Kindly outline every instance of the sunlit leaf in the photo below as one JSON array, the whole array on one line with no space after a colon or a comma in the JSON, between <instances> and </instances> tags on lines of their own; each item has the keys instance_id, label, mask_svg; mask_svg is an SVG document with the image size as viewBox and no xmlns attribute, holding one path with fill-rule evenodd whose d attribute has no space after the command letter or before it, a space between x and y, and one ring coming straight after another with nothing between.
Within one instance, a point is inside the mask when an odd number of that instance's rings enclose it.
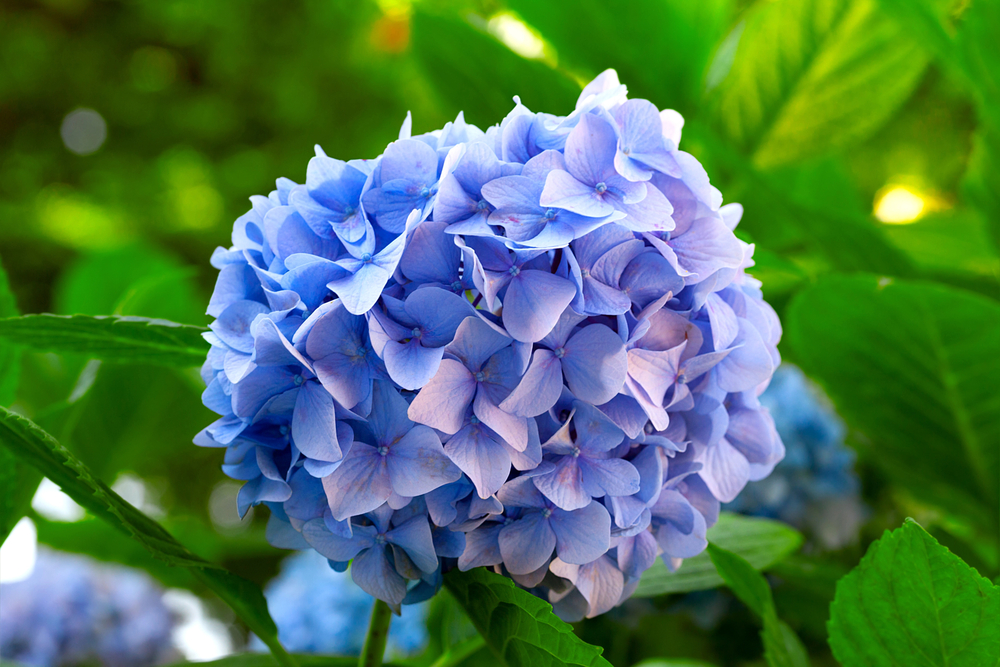
<instances>
[{"instance_id":1,"label":"sunlit leaf","mask_svg":"<svg viewBox=\"0 0 1000 667\"><path fill-rule=\"evenodd\" d=\"M193 366L203 364L208 345L201 336L206 328L138 317L63 316L40 314L0 320L0 337L17 344L37 350L64 353L78 353L116 363L149 363L176 366Z\"/></svg>"},{"instance_id":2,"label":"sunlit leaf","mask_svg":"<svg viewBox=\"0 0 1000 667\"><path fill-rule=\"evenodd\" d=\"M715 91L716 119L727 135L761 166L779 165L846 146L868 136L887 120L911 94L929 60L923 47L899 24L883 14L874 0L780 0L757 2L747 16L731 70Z\"/></svg>"},{"instance_id":3,"label":"sunlit leaf","mask_svg":"<svg viewBox=\"0 0 1000 667\"><path fill-rule=\"evenodd\" d=\"M515 586L514 581L481 568L476 568L466 572L454 570L445 577L445 585L462 607L498 660L507 667L541 667L582 666L609 667L610 663L601 656L602 649L585 643L574 634L571 626L558 618L553 612L550 604Z\"/></svg>"},{"instance_id":4,"label":"sunlit leaf","mask_svg":"<svg viewBox=\"0 0 1000 667\"><path fill-rule=\"evenodd\" d=\"M718 523L708 530L707 536L711 542L744 558L756 569L764 571L798 549L802 542L802 535L785 524L772 520L748 517L725 512L720 515ZM685 559L682 566L673 574L660 561L645 572L634 595L640 597L650 597L664 594L686 592L715 588L725 584L706 552L693 558Z\"/></svg>"},{"instance_id":5,"label":"sunlit leaf","mask_svg":"<svg viewBox=\"0 0 1000 667\"><path fill-rule=\"evenodd\" d=\"M984 667L1000 665L1000 589L944 547L911 519L873 544L859 565L838 583L829 623L830 643L834 655L843 665L919 665Z\"/></svg>"}]
</instances>

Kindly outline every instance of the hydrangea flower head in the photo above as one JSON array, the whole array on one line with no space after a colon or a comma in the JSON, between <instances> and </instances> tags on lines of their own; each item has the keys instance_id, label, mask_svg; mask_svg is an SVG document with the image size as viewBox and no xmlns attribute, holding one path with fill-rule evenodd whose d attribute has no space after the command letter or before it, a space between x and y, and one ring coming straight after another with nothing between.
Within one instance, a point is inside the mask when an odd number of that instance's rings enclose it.
<instances>
[{"instance_id":1,"label":"hydrangea flower head","mask_svg":"<svg viewBox=\"0 0 1000 667\"><path fill-rule=\"evenodd\" d=\"M33 573L27 579L0 585L0 657L28 666L43 667L66 665L98 664L107 667L139 667L157 665L177 658L171 642L174 618L162 601L162 591L145 575L121 566L99 565L83 557L40 549Z\"/></svg>"},{"instance_id":2,"label":"hydrangea flower head","mask_svg":"<svg viewBox=\"0 0 1000 667\"><path fill-rule=\"evenodd\" d=\"M432 596L449 568L489 567L548 600L568 620L600 614L625 600L659 555L671 570L706 547L705 531L748 482L766 477L785 452L768 412L758 400L777 365L780 324L748 273L754 249L732 233L743 212L738 204L725 205L697 160L679 149L683 121L677 113L631 99L611 69L587 86L568 117L533 112L519 102L501 123L483 131L458 118L443 129L413 136L409 116L396 139L375 159L341 162L317 149L302 185L284 179L235 223L231 248L219 248L211 260L220 273L208 313L217 318L206 337L213 346L203 368L205 404L221 416L195 438L198 445L224 447L226 474L244 481L239 510L264 502L272 509L268 535L277 547L316 550L371 594L396 606Z\"/></svg>"}]
</instances>

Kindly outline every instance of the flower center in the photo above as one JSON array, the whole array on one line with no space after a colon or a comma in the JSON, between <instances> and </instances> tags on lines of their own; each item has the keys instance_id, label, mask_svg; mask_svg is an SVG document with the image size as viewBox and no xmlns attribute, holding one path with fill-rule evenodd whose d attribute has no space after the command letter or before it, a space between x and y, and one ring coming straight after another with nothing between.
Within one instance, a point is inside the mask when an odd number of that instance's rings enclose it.
<instances>
[{"instance_id":1,"label":"flower center","mask_svg":"<svg viewBox=\"0 0 1000 667\"><path fill-rule=\"evenodd\" d=\"M477 417L473 415L470 419L470 424L472 425L476 425L480 424L480 420Z\"/></svg>"},{"instance_id":2,"label":"flower center","mask_svg":"<svg viewBox=\"0 0 1000 667\"><path fill-rule=\"evenodd\" d=\"M287 435L289 431L289 429L287 425L282 425L279 427L279 431L281 435Z\"/></svg>"},{"instance_id":3,"label":"flower center","mask_svg":"<svg viewBox=\"0 0 1000 667\"><path fill-rule=\"evenodd\" d=\"M630 155L630 148L628 147L626 147L622 149L622 153L627 156Z\"/></svg>"},{"instance_id":4,"label":"flower center","mask_svg":"<svg viewBox=\"0 0 1000 667\"><path fill-rule=\"evenodd\" d=\"M384 534L379 533L381 534L376 535L375 540L376 544L380 545L385 545L387 540Z\"/></svg>"},{"instance_id":5,"label":"flower center","mask_svg":"<svg viewBox=\"0 0 1000 667\"><path fill-rule=\"evenodd\" d=\"M543 218L544 220L549 221L554 220L558 212L552 208L548 208L545 212Z\"/></svg>"},{"instance_id":6,"label":"flower center","mask_svg":"<svg viewBox=\"0 0 1000 667\"><path fill-rule=\"evenodd\" d=\"M561 359L565 356L566 352L565 347L558 347L554 352L556 357L560 359Z\"/></svg>"},{"instance_id":7,"label":"flower center","mask_svg":"<svg viewBox=\"0 0 1000 667\"><path fill-rule=\"evenodd\" d=\"M451 288L453 292L458 292L462 291L462 284L458 279L451 284Z\"/></svg>"},{"instance_id":8,"label":"flower center","mask_svg":"<svg viewBox=\"0 0 1000 667\"><path fill-rule=\"evenodd\" d=\"M483 382L485 379L485 373L481 371L480 371L475 374L475 378L477 382Z\"/></svg>"},{"instance_id":9,"label":"flower center","mask_svg":"<svg viewBox=\"0 0 1000 667\"><path fill-rule=\"evenodd\" d=\"M545 508L541 513L544 519L545 518L549 518L552 514L552 509L550 508Z\"/></svg>"},{"instance_id":10,"label":"flower center","mask_svg":"<svg viewBox=\"0 0 1000 667\"><path fill-rule=\"evenodd\" d=\"M589 269L581 269L581 276L584 278L589 277L590 273Z\"/></svg>"},{"instance_id":11,"label":"flower center","mask_svg":"<svg viewBox=\"0 0 1000 667\"><path fill-rule=\"evenodd\" d=\"M595 187L595 191L599 194L603 194L607 189L607 185L603 182L599 182Z\"/></svg>"},{"instance_id":12,"label":"flower center","mask_svg":"<svg viewBox=\"0 0 1000 667\"><path fill-rule=\"evenodd\" d=\"M361 261L366 264L370 264L371 263L373 259L371 253L364 253L361 258Z\"/></svg>"},{"instance_id":13,"label":"flower center","mask_svg":"<svg viewBox=\"0 0 1000 667\"><path fill-rule=\"evenodd\" d=\"M348 217L353 216L355 212L355 208L353 206L349 206L344 210L343 214L345 218Z\"/></svg>"},{"instance_id":14,"label":"flower center","mask_svg":"<svg viewBox=\"0 0 1000 667\"><path fill-rule=\"evenodd\" d=\"M513 277L516 277L520 272L520 268L516 266L512 266L509 270L509 274Z\"/></svg>"},{"instance_id":15,"label":"flower center","mask_svg":"<svg viewBox=\"0 0 1000 667\"><path fill-rule=\"evenodd\" d=\"M419 327L414 327L411 332L412 339L413 338L419 339L422 335L422 329Z\"/></svg>"},{"instance_id":16,"label":"flower center","mask_svg":"<svg viewBox=\"0 0 1000 667\"><path fill-rule=\"evenodd\" d=\"M386 445L380 445L377 449L378 454L384 457L387 456L387 455L389 451L389 447Z\"/></svg>"},{"instance_id":17,"label":"flower center","mask_svg":"<svg viewBox=\"0 0 1000 667\"><path fill-rule=\"evenodd\" d=\"M300 375L296 375L293 377L293 381L296 386L299 386L303 384L304 380L304 378Z\"/></svg>"},{"instance_id":18,"label":"flower center","mask_svg":"<svg viewBox=\"0 0 1000 667\"><path fill-rule=\"evenodd\" d=\"M580 455L581 450L578 446L574 446L571 451L571 453L574 458L578 458Z\"/></svg>"},{"instance_id":19,"label":"flower center","mask_svg":"<svg viewBox=\"0 0 1000 667\"><path fill-rule=\"evenodd\" d=\"M490 204L486 201L482 199L476 205L477 211L481 212L490 209Z\"/></svg>"},{"instance_id":20,"label":"flower center","mask_svg":"<svg viewBox=\"0 0 1000 667\"><path fill-rule=\"evenodd\" d=\"M419 195L421 198L425 198L429 197L430 193L429 187L425 186L420 189Z\"/></svg>"}]
</instances>

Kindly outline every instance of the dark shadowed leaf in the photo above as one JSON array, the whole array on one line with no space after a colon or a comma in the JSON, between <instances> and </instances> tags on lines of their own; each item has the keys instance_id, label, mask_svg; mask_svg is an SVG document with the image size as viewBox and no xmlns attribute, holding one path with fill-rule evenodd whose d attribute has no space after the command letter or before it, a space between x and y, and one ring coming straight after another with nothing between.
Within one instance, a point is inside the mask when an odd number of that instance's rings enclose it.
<instances>
[{"instance_id":1,"label":"dark shadowed leaf","mask_svg":"<svg viewBox=\"0 0 1000 667\"><path fill-rule=\"evenodd\" d=\"M0 337L19 345L42 351L83 354L114 363L149 363L173 366L195 366L203 363L209 346L200 335L207 329L200 327L138 317L100 317L79 315L64 316L38 314L0 320Z\"/></svg>"},{"instance_id":2,"label":"dark shadowed leaf","mask_svg":"<svg viewBox=\"0 0 1000 667\"><path fill-rule=\"evenodd\" d=\"M445 576L445 585L463 608L498 660L508 667L544 667L579 666L610 667L610 663L601 656L602 649L585 643L574 634L572 627L554 615L550 604L515 586L514 581L481 568L476 568L467 572L454 570Z\"/></svg>"},{"instance_id":3,"label":"dark shadowed leaf","mask_svg":"<svg viewBox=\"0 0 1000 667\"><path fill-rule=\"evenodd\" d=\"M911 519L900 528L887 533L870 547L859 565L838 583L829 624L830 645L836 658L844 665L917 665L963 667L988 667L1000 664L1000 589L944 547Z\"/></svg>"},{"instance_id":4,"label":"dark shadowed leaf","mask_svg":"<svg viewBox=\"0 0 1000 667\"><path fill-rule=\"evenodd\" d=\"M802 542L802 535L782 522L758 518L752 518L730 513L722 513L717 524L708 530L707 536L712 543L737 554L744 558L756 569L764 571L798 549ZM642 577L634 596L645 597L715 588L725 584L706 552L692 558L686 559L676 573L671 573L662 562L657 561Z\"/></svg>"},{"instance_id":5,"label":"dark shadowed leaf","mask_svg":"<svg viewBox=\"0 0 1000 667\"><path fill-rule=\"evenodd\" d=\"M764 656L769 667L808 667L809 661L805 648L790 627L778 618L769 583L751 564L736 554L709 543L707 552L731 591L764 622L761 636L764 646Z\"/></svg>"},{"instance_id":6,"label":"dark shadowed leaf","mask_svg":"<svg viewBox=\"0 0 1000 667\"><path fill-rule=\"evenodd\" d=\"M1000 464L1000 305L983 297L939 285L856 276L823 278L799 294L789 306L786 322L787 335L797 361L809 375L821 383L849 425L862 433L863 452L897 483L921 499L971 519L978 525L984 538L996 541Z\"/></svg>"},{"instance_id":7,"label":"dark shadowed leaf","mask_svg":"<svg viewBox=\"0 0 1000 667\"><path fill-rule=\"evenodd\" d=\"M413 16L412 51L426 72L429 81L451 116L464 109L466 120L483 128L500 122L514 106L513 95L519 95L523 103L531 109L563 114L572 110L581 89L573 80L543 63L522 58L490 35L464 20L417 11Z\"/></svg>"},{"instance_id":8,"label":"dark shadowed leaf","mask_svg":"<svg viewBox=\"0 0 1000 667\"><path fill-rule=\"evenodd\" d=\"M632 97L646 97L661 107L679 109L683 114L694 109L701 96L704 76L713 51L723 39L731 24L734 2L730 0L706 0L698 2L665 2L658 0L634 0L624 3L610 3L599 0L551 0L544 2L529 0L514 0L508 3L526 22L537 29L556 48L560 66L576 72L588 80L608 67L616 69L622 82L628 86Z\"/></svg>"}]
</instances>

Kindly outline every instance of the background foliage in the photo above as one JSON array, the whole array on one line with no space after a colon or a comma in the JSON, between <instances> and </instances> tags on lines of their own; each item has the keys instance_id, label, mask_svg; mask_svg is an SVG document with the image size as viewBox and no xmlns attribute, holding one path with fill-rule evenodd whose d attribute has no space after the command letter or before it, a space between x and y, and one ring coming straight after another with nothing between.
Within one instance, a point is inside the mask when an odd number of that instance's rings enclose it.
<instances>
[{"instance_id":1,"label":"background foliage","mask_svg":"<svg viewBox=\"0 0 1000 667\"><path fill-rule=\"evenodd\" d=\"M314 143L336 157L375 157L393 137L409 109L416 133L439 127L461 110L483 128L502 119L516 93L532 109L568 113L583 83L607 67L616 68L633 95L685 114L683 148L697 155L727 199L746 207L739 233L756 244L757 275L786 328L781 353L824 387L848 425L870 514L858 541L832 552L808 544L792 557L798 540L771 529L776 546L741 553L755 568L768 567L774 593L728 552L740 543L721 534L690 574L705 587L728 583L742 602L706 631L687 613L673 583L643 582L642 597L603 617L576 625L576 636L601 648L613 666L680 658L722 665L769 664L836 664L884 664L861 650L890 618L859 625L851 600L878 589L915 548L942 565L946 584L971 600L981 590L985 633L965 642L986 657L1000 641L989 619L999 619L1000 507L1000 54L1000 3L989 0L632 0L626 4L594 0L302 1L289 4L240 0L9 0L0 7L0 252L0 318L27 313L140 316L202 327L214 273L207 260L214 246L228 245L231 220L246 210L248 195L268 192L279 175L301 181ZM199 356L197 331L113 320L60 320L61 328L35 318L0 324L0 401L45 429L36 447L56 438L88 472L77 484L84 499L94 490L115 507L115 480L140 479L159 524L142 519L123 534L91 517L75 524L45 519L29 508L39 474L0 446L0 537L26 512L32 513L42 543L148 569L166 584L206 594L225 577L262 585L273 576L283 555L264 542L264 511L241 522L235 517L235 486L220 475L218 452L195 448L189 439L212 418L200 402L200 378L185 362ZM59 127L78 106L95 109L107 123L107 139L93 155L67 151ZM518 651L537 651L531 635L504 635L484 608L471 621L516 665ZM153 559L125 534L132 530L167 545L197 576ZM578 664L597 664L589 648L550 628ZM250 613L231 627L241 642L251 624L266 635L269 619ZM448 584L457 598L493 584L468 577ZM81 334L118 342L102 352L82 353ZM5 437L39 435L12 417L4 417ZM447 651L436 629L423 665ZM860 563L841 586L827 633L836 580ZM490 653L472 650L465 664L490 664ZM500 609L517 591L501 586L495 594ZM868 555L861 557L885 529L898 529ZM198 566L190 554L225 567L230 572ZM114 510L83 501L94 517ZM922 581L916 569L898 581Z\"/></svg>"}]
</instances>

